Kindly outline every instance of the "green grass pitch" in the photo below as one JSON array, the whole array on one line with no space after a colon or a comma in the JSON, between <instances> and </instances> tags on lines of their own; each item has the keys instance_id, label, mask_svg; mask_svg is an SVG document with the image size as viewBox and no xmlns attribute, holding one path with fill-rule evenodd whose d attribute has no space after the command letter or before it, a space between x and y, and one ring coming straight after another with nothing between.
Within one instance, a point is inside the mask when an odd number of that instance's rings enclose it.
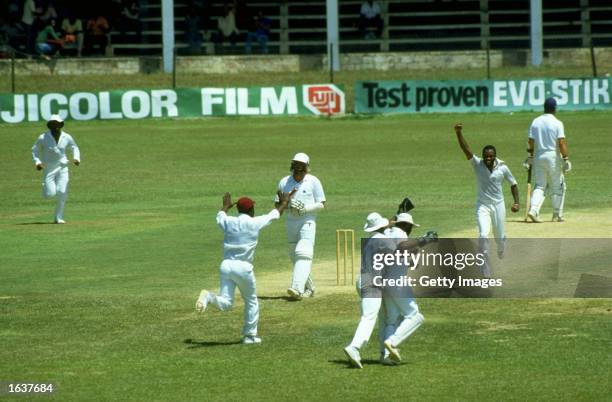
<instances>
[{"instance_id":1,"label":"green grass pitch","mask_svg":"<svg viewBox=\"0 0 612 402\"><path fill-rule=\"evenodd\" d=\"M58 400L475 400L604 400L610 397L612 313L610 299L534 299L530 300L426 299L418 301L427 321L402 347L405 364L394 368L377 365L378 350L376 332L363 354L365 370L349 369L341 349L351 340L359 318L358 296L352 289L334 287L335 228L354 228L359 235L367 212L378 211L389 216L407 194L416 203L414 218L423 225L414 235L434 228L443 236L476 233L474 216L475 184L471 169L457 145L451 124L461 119L466 137L475 152L492 142L518 179L523 203L526 177L520 165L525 156L526 131L535 113L516 113L512 115L493 114L356 117L333 119L301 118L257 118L66 123L65 129L75 137L82 150L82 166L71 168L71 189L66 210L67 225L51 225L54 202L42 200L39 174L31 164L29 150L44 124L0 125L2 175L0 179L0 381L56 382ZM255 198L258 213L268 212L278 180L288 172L290 158L298 151L310 154L313 173L321 179L329 202L318 220L314 268L327 274L317 284L326 290L313 299L294 304L281 299L291 277L283 220L262 231L255 261L261 305L260 331L264 344L241 346L242 301L228 314L211 309L199 316L192 310L200 288L217 289L222 236L214 221L224 191ZM575 172L568 179L566 236L589 237L610 226L612 157L609 113L562 113ZM516 225L507 228L510 238L526 234L515 231Z\"/></svg>"}]
</instances>

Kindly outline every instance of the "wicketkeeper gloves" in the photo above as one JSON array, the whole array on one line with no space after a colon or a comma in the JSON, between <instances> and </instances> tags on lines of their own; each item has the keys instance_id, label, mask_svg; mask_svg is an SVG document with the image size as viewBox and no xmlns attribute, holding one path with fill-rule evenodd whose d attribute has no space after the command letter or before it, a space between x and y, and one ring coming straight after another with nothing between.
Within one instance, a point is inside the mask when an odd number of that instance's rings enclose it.
<instances>
[{"instance_id":1,"label":"wicketkeeper gloves","mask_svg":"<svg viewBox=\"0 0 612 402\"><path fill-rule=\"evenodd\" d=\"M414 205L408 197L405 197L399 205L397 214L409 212L410 210L414 209Z\"/></svg>"}]
</instances>

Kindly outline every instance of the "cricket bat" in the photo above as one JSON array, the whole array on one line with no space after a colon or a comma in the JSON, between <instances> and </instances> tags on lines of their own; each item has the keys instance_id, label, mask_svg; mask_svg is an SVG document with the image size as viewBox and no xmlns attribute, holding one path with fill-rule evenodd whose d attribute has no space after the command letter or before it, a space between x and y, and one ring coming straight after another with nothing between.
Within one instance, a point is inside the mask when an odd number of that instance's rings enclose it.
<instances>
[{"instance_id":1,"label":"cricket bat","mask_svg":"<svg viewBox=\"0 0 612 402\"><path fill-rule=\"evenodd\" d=\"M532 166L530 166L528 170L527 177L527 187L526 200L525 215L524 219L526 223L528 220L528 214L530 209L531 199L531 190L532 192L531 186L532 170Z\"/></svg>"}]
</instances>

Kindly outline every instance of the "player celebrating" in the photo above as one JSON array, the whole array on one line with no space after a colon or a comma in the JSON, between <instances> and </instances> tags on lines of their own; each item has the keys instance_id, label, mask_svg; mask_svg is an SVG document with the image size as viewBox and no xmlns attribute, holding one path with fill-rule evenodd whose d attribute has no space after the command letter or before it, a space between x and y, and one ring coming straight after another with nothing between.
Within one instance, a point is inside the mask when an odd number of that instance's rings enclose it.
<instances>
[{"instance_id":1,"label":"player celebrating","mask_svg":"<svg viewBox=\"0 0 612 402\"><path fill-rule=\"evenodd\" d=\"M290 168L291 174L281 179L278 185L278 192L288 193L295 189L296 191L290 202L286 224L289 246L289 253L293 266L292 284L287 291L290 298L294 300L300 300L304 297L313 297L315 289L311 276L311 269L314 249L316 230L316 213L324 209L326 199L320 180L309 173L309 157L304 153L297 153L292 159Z\"/></svg>"},{"instance_id":2,"label":"player celebrating","mask_svg":"<svg viewBox=\"0 0 612 402\"><path fill-rule=\"evenodd\" d=\"M410 288L394 289L374 286L374 279L360 276L357 284L361 298L361 314L360 321L350 344L343 350L353 366L363 368L361 361L360 350L369 341L375 325L377 316L384 315L380 320L379 329L383 346L386 350L381 353L381 363L387 365L398 364L401 360L398 345L408 338L425 320L419 310ZM374 211L367 216L364 231L371 233L370 239L379 239L367 242L364 254L368 256L381 251L392 252L398 247L409 250L425 245L433 241L437 241L437 233L429 232L421 238L408 240L408 236L415 224L411 215L407 213L401 213L397 216L396 231L389 230L390 221Z\"/></svg>"},{"instance_id":3,"label":"player celebrating","mask_svg":"<svg viewBox=\"0 0 612 402\"><path fill-rule=\"evenodd\" d=\"M535 170L535 185L531 200L531 204L528 214L529 219L534 222L540 222L539 213L545 198L545 189L549 184L552 192L553 221L563 222L563 208L565 196L565 185L564 174L571 170L563 123L555 117L557 104L555 98L547 98L544 104L544 114L534 119L529 129L528 144L528 156L524 167L529 168L533 163ZM533 158L535 149L535 164Z\"/></svg>"},{"instance_id":4,"label":"player celebrating","mask_svg":"<svg viewBox=\"0 0 612 402\"><path fill-rule=\"evenodd\" d=\"M261 338L257 337L257 326L259 318L259 307L256 292L256 283L252 264L260 230L267 226L274 220L278 219L282 213L287 207L288 201L292 194L277 194L279 201L278 206L266 215L255 217L254 206L255 202L247 197L240 198L237 203L232 203L230 193L225 193L223 200L223 207L218 213L216 219L218 225L224 232L224 258L220 267L220 290L218 295L202 289L196 303L196 310L200 312L205 311L209 302L224 312L232 308L235 289L237 285L245 304L244 311L243 344L250 344L261 343ZM236 205L239 213L238 217L228 216L227 211Z\"/></svg>"},{"instance_id":5,"label":"player celebrating","mask_svg":"<svg viewBox=\"0 0 612 402\"><path fill-rule=\"evenodd\" d=\"M73 156L73 162L76 166L80 166L80 151L72 136L62 130L64 123L63 119L59 115L53 114L47 123L48 131L40 135L35 142L32 148L32 153L33 161L37 170L43 170L43 197L48 198L57 197L57 201L54 218L54 223L59 224L64 224L64 209L68 193L69 171L68 167L69 161L66 155L66 150L71 149Z\"/></svg>"},{"instance_id":6,"label":"player celebrating","mask_svg":"<svg viewBox=\"0 0 612 402\"><path fill-rule=\"evenodd\" d=\"M473 154L462 134L462 123L457 123L454 128L460 147L472 165L476 177L478 194L476 208L477 223L479 232L480 248L484 253L488 253L488 237L492 226L497 245L498 257L503 258L505 242L505 220L506 212L502 187L502 183L504 179L510 183L514 201L510 210L515 213L519 211L519 195L517 182L507 166L502 160L497 159L495 146L489 145L485 146L482 151L482 159ZM483 268L488 271L488 264ZM485 272L488 277L491 272Z\"/></svg>"}]
</instances>

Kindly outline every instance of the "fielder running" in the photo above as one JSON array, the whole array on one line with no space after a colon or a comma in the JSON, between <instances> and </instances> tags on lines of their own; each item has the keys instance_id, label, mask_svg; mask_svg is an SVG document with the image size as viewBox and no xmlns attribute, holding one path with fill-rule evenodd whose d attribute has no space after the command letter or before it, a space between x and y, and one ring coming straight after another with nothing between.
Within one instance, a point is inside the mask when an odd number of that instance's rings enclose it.
<instances>
[{"instance_id":1,"label":"fielder running","mask_svg":"<svg viewBox=\"0 0 612 402\"><path fill-rule=\"evenodd\" d=\"M476 214L479 236L480 250L488 255L488 238L492 225L497 247L498 257L503 258L505 246L505 223L506 211L502 187L504 179L511 185L511 191L514 200L510 210L515 213L519 211L519 195L517 182L504 161L497 159L495 146L489 145L485 146L482 151L482 159L478 157L472 152L462 134L462 123L457 123L454 127L460 147L472 165L476 177L478 193L476 207ZM487 263L483 267L485 276L491 276Z\"/></svg>"},{"instance_id":2,"label":"fielder running","mask_svg":"<svg viewBox=\"0 0 612 402\"><path fill-rule=\"evenodd\" d=\"M555 117L557 105L555 98L547 98L544 104L544 114L534 119L529 129L528 144L528 157L524 164L527 169L533 165L535 172L535 185L531 200L531 204L528 214L529 219L534 222L541 222L539 217L540 209L544 201L546 188L550 185L553 211L552 221L563 222L563 209L566 189L564 175L571 170L563 123Z\"/></svg>"},{"instance_id":3,"label":"fielder running","mask_svg":"<svg viewBox=\"0 0 612 402\"><path fill-rule=\"evenodd\" d=\"M402 289L398 294L398 289L381 288L374 285L373 278L360 277L357 283L361 297L361 318L351 343L343 349L351 364L356 367L363 368L361 361L360 349L367 344L375 326L377 317L383 305L385 318L380 320L384 328L379 328L379 333L384 334L383 344L387 352L381 355L381 363L388 365L398 364L401 360L398 346L405 340L423 323L424 319L409 289ZM379 240L368 243L369 250L363 255L371 255L383 248L387 251L393 251L397 246L398 240L388 238L389 221L374 211L367 217L364 231L372 234L370 238ZM405 236L396 236L402 241L400 247L410 249L424 245L437 239L437 235L432 232L417 240L407 240L407 235L415 224L409 213L398 214L398 221L407 222L411 226Z\"/></svg>"},{"instance_id":4,"label":"fielder running","mask_svg":"<svg viewBox=\"0 0 612 402\"><path fill-rule=\"evenodd\" d=\"M43 197L48 198L57 197L57 202L54 217L54 223L59 224L65 224L64 213L65 205L68 193L69 173L68 167L69 163L66 152L69 148L73 155L73 162L76 166L80 166L80 151L72 136L62 130L64 123L63 119L59 115L54 114L47 123L48 131L40 135L35 142L32 148L32 155L33 161L37 170L43 170Z\"/></svg>"},{"instance_id":5,"label":"fielder running","mask_svg":"<svg viewBox=\"0 0 612 402\"><path fill-rule=\"evenodd\" d=\"M205 290L201 291L196 303L196 310L200 312L205 311L209 303L224 311L230 310L233 304L234 294L237 285L245 304L244 311L243 343L248 344L261 343L261 338L257 337L257 328L259 317L259 307L256 292L256 283L252 264L260 230L267 226L274 220L278 219L282 213L287 207L288 201L292 194L278 194L279 203L277 207L267 214L255 217L254 208L254 201L246 197L240 198L237 203L232 203L230 193L225 193L223 200L223 207L218 213L216 219L218 225L224 232L224 258L220 267L220 290L218 295ZM237 217L227 215L227 211L236 205L239 213Z\"/></svg>"},{"instance_id":6,"label":"fielder running","mask_svg":"<svg viewBox=\"0 0 612 402\"><path fill-rule=\"evenodd\" d=\"M322 185L318 178L309 173L309 156L303 153L297 153L292 159L290 168L291 174L281 179L278 185L278 192L287 193L297 190L290 201L286 224L289 247L289 255L293 265L293 271L291 285L287 290L289 297L294 300L300 300L304 297L310 297L314 296L315 287L311 277L311 272L316 232L316 214L324 209L326 200Z\"/></svg>"}]
</instances>

